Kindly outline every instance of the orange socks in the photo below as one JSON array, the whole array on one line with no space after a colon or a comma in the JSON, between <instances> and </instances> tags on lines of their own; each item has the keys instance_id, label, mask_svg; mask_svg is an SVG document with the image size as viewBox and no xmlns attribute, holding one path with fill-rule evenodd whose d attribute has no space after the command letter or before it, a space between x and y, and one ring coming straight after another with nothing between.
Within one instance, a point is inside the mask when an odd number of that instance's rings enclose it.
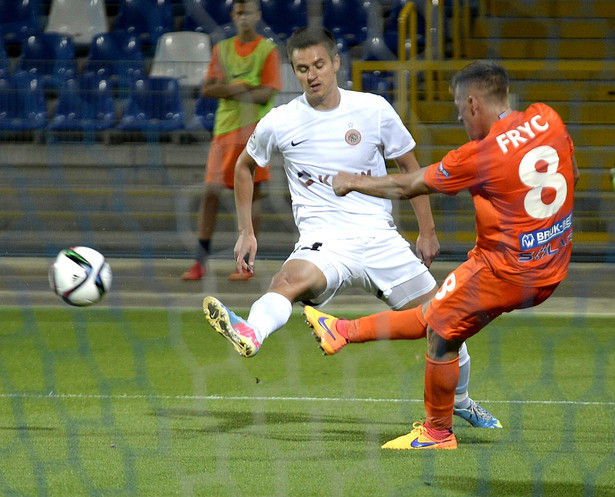
<instances>
[{"instance_id":1,"label":"orange socks","mask_svg":"<svg viewBox=\"0 0 615 497\"><path fill-rule=\"evenodd\" d=\"M459 378L459 356L448 362L437 362L426 356L425 373L425 379L424 402L427 416L426 425L436 430L451 430L453 423L453 412L455 391Z\"/></svg>"},{"instance_id":2,"label":"orange socks","mask_svg":"<svg viewBox=\"0 0 615 497\"><path fill-rule=\"evenodd\" d=\"M409 310L399 311L386 311L371 315L347 322L347 327L344 331L348 333L348 338L351 343L361 343L369 341L382 340L391 340L404 339L408 340L424 338L426 335L426 324L422 315L422 306L417 307ZM338 332L340 327L340 321L338 321Z\"/></svg>"}]
</instances>

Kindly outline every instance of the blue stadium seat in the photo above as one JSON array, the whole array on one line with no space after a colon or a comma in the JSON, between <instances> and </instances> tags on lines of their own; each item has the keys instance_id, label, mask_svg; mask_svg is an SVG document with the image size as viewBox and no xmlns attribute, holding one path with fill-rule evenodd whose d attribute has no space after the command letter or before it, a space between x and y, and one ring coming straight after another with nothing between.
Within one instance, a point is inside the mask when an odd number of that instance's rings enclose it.
<instances>
[{"instance_id":1,"label":"blue stadium seat","mask_svg":"<svg viewBox=\"0 0 615 497\"><path fill-rule=\"evenodd\" d=\"M303 27L308 25L308 21L307 4L306 0L261 0L262 19L280 39L286 39L298 28Z\"/></svg>"},{"instance_id":2,"label":"blue stadium seat","mask_svg":"<svg viewBox=\"0 0 615 497\"><path fill-rule=\"evenodd\" d=\"M366 40L368 29L368 1L360 0L324 0L323 5L323 25L333 33L336 38L344 40L349 47L360 45Z\"/></svg>"},{"instance_id":3,"label":"blue stadium seat","mask_svg":"<svg viewBox=\"0 0 615 497\"><path fill-rule=\"evenodd\" d=\"M116 128L123 131L137 131L147 133L163 133L183 129L185 118L185 114L178 80L174 78L160 77L144 77L133 82L127 102L120 122Z\"/></svg>"},{"instance_id":4,"label":"blue stadium seat","mask_svg":"<svg viewBox=\"0 0 615 497\"><path fill-rule=\"evenodd\" d=\"M121 93L127 93L130 87L131 82L144 76L145 72L144 56L139 38L126 31L115 31L99 34L92 40L84 67L84 73L94 72L101 78L110 80L114 88Z\"/></svg>"},{"instance_id":5,"label":"blue stadium seat","mask_svg":"<svg viewBox=\"0 0 615 497\"><path fill-rule=\"evenodd\" d=\"M56 111L48 126L49 131L79 131L83 132L100 131L112 128L116 125L115 112L115 105L112 88L109 81L98 76L94 73L89 73L78 77L66 80L59 93Z\"/></svg>"},{"instance_id":6,"label":"blue stadium seat","mask_svg":"<svg viewBox=\"0 0 615 497\"><path fill-rule=\"evenodd\" d=\"M6 43L12 43L19 44L25 41L27 38L40 31L40 27L35 3L31 0L0 0L0 34Z\"/></svg>"},{"instance_id":7,"label":"blue stadium seat","mask_svg":"<svg viewBox=\"0 0 615 497\"><path fill-rule=\"evenodd\" d=\"M398 38L399 34L398 23L398 18L402 9L409 0L397 0L391 10L389 16L385 22L383 33L383 38L385 43L389 50L391 50L396 57L398 56ZM417 51L420 51L424 45L424 34L425 21L421 12L417 10Z\"/></svg>"},{"instance_id":8,"label":"blue stadium seat","mask_svg":"<svg viewBox=\"0 0 615 497\"><path fill-rule=\"evenodd\" d=\"M209 14L218 25L226 24L231 22L232 0L200 0L200 2L204 7Z\"/></svg>"},{"instance_id":9,"label":"blue stadium seat","mask_svg":"<svg viewBox=\"0 0 615 497\"><path fill-rule=\"evenodd\" d=\"M393 91L395 87L395 73L388 71L364 71L362 74L362 91L365 91L381 95L392 104L394 99ZM386 45L383 40L382 36L370 36L363 44L363 55L362 60L367 61L395 60L396 56Z\"/></svg>"},{"instance_id":10,"label":"blue stadium seat","mask_svg":"<svg viewBox=\"0 0 615 497\"><path fill-rule=\"evenodd\" d=\"M7 131L30 131L43 129L47 124L47 106L44 89L39 78L24 71L17 71L14 75L6 74L0 78L0 130Z\"/></svg>"},{"instance_id":11,"label":"blue stadium seat","mask_svg":"<svg viewBox=\"0 0 615 497\"><path fill-rule=\"evenodd\" d=\"M187 125L186 123L186 129L192 131L206 130L212 132L214 127L215 113L217 109L218 103L217 99L200 96L197 100L195 104L194 114L193 117Z\"/></svg>"},{"instance_id":12,"label":"blue stadium seat","mask_svg":"<svg viewBox=\"0 0 615 497\"><path fill-rule=\"evenodd\" d=\"M140 38L142 44L155 45L162 34L173 30L175 21L171 4L169 0L120 0L120 4L117 16L112 31L127 31Z\"/></svg>"},{"instance_id":13,"label":"blue stadium seat","mask_svg":"<svg viewBox=\"0 0 615 497\"><path fill-rule=\"evenodd\" d=\"M363 72L362 77L362 91L378 94L384 97L389 103L393 103L394 73L382 71L375 71L371 72Z\"/></svg>"},{"instance_id":14,"label":"blue stadium seat","mask_svg":"<svg viewBox=\"0 0 615 497\"><path fill-rule=\"evenodd\" d=\"M29 37L23 45L22 50L17 66L17 70L25 70L33 75L43 79L46 88L59 89L65 80L75 76L77 72L77 65L74 46L71 37L57 33L38 33Z\"/></svg>"},{"instance_id":15,"label":"blue stadium seat","mask_svg":"<svg viewBox=\"0 0 615 497\"><path fill-rule=\"evenodd\" d=\"M0 39L0 76L4 76L6 74L11 74L11 65L10 60L7 55L4 43L2 39Z\"/></svg>"},{"instance_id":16,"label":"blue stadium seat","mask_svg":"<svg viewBox=\"0 0 615 497\"><path fill-rule=\"evenodd\" d=\"M229 37L235 35L235 29L230 16L232 8L232 0L185 0L184 4L185 8L185 13L182 30L187 31L194 31L206 33L210 36L213 45L221 40Z\"/></svg>"}]
</instances>

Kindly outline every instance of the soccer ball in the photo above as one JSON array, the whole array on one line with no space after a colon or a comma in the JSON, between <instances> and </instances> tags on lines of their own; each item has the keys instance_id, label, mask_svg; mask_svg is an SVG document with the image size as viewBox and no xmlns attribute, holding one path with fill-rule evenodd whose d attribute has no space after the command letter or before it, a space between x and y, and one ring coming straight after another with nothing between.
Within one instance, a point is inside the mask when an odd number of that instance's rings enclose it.
<instances>
[{"instance_id":1,"label":"soccer ball","mask_svg":"<svg viewBox=\"0 0 615 497\"><path fill-rule=\"evenodd\" d=\"M92 248L79 246L61 250L50 267L49 274L50 288L67 303L76 306L87 306L98 302L111 287L112 275L111 269L104 256Z\"/></svg>"}]
</instances>

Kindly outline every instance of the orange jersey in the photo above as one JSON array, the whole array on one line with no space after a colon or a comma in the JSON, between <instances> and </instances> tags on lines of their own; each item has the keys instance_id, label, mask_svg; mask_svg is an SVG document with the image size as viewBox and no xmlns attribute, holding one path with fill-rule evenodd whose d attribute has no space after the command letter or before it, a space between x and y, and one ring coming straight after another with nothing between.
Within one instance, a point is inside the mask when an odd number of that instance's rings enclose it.
<instances>
[{"instance_id":1,"label":"orange jersey","mask_svg":"<svg viewBox=\"0 0 615 497\"><path fill-rule=\"evenodd\" d=\"M559 115L546 104L532 104L525 112L513 112L494 123L488 135L482 140L476 140L448 153L441 161L426 168L425 183L434 191L454 195L467 188L471 194L475 205L477 241L469 256L483 258L497 277L516 285L529 286L547 286L565 279L571 251L574 186L572 158L575 150L572 141Z\"/></svg>"}]
</instances>

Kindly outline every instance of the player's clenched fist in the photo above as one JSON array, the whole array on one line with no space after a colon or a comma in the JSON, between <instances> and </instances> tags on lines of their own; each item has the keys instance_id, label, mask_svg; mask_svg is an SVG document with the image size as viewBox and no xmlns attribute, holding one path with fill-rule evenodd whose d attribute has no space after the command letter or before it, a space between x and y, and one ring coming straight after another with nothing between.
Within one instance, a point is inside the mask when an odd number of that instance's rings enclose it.
<instances>
[{"instance_id":1,"label":"player's clenched fist","mask_svg":"<svg viewBox=\"0 0 615 497\"><path fill-rule=\"evenodd\" d=\"M350 173L344 172L340 172L335 176L333 178L332 186L334 193L338 196L344 196L349 193L352 189L351 184L353 179L355 175Z\"/></svg>"}]
</instances>

